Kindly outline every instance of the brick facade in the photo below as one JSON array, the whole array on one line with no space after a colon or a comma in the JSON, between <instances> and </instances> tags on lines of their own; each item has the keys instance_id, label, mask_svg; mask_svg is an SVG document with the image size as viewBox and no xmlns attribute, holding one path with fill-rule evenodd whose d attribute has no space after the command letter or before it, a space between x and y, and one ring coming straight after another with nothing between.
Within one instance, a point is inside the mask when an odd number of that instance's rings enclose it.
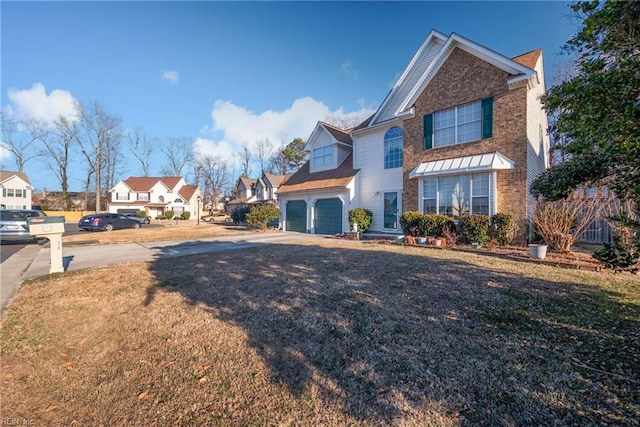
<instances>
[{"instance_id":1,"label":"brick facade","mask_svg":"<svg viewBox=\"0 0 640 427\"><path fill-rule=\"evenodd\" d=\"M519 240L524 240L526 231L527 203L527 148L526 121L527 95L525 86L510 90L507 84L508 73L456 47L449 57L420 96L415 103L415 118L404 121L404 174L403 210L419 210L418 201L419 179L409 179L408 175L415 166L422 162L494 152L499 152L515 162L514 170L497 170L497 212L511 214L520 227ZM493 110L493 137L473 142L427 150L423 150L423 116L434 112L490 97L494 97Z\"/></svg>"}]
</instances>

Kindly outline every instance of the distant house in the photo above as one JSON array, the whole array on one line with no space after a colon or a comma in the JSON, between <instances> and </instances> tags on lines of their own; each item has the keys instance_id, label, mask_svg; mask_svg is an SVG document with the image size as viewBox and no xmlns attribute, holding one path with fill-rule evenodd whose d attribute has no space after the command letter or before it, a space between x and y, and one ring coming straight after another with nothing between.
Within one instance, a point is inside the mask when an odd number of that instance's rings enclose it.
<instances>
[{"instance_id":1,"label":"distant house","mask_svg":"<svg viewBox=\"0 0 640 427\"><path fill-rule=\"evenodd\" d=\"M235 192L237 197L229 201L227 210L231 213L235 210L241 207L248 207L255 203L270 203L277 204L279 187L287 181L291 174L283 175L279 175L263 172L260 178L240 177L236 184Z\"/></svg>"},{"instance_id":2,"label":"distant house","mask_svg":"<svg viewBox=\"0 0 640 427\"><path fill-rule=\"evenodd\" d=\"M111 213L118 213L138 211L144 211L146 215L154 218L168 211L173 211L175 216L179 216L186 211L190 212L190 217L195 218L199 215L198 208L198 198L203 198L199 186L187 185L182 177L164 176L166 177L131 177L119 182L110 190L111 196L108 206Z\"/></svg>"},{"instance_id":3,"label":"distant house","mask_svg":"<svg viewBox=\"0 0 640 427\"><path fill-rule=\"evenodd\" d=\"M33 189L26 173L20 172L0 171L0 187L2 190L0 201L0 207L3 209L32 209L32 193Z\"/></svg>"}]
</instances>

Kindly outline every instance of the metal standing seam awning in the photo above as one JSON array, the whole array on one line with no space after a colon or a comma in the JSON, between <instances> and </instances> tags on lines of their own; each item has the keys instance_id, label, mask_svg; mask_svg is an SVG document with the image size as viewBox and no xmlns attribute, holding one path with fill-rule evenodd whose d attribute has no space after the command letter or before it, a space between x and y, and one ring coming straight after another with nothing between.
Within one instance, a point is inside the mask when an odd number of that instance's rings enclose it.
<instances>
[{"instance_id":1,"label":"metal standing seam awning","mask_svg":"<svg viewBox=\"0 0 640 427\"><path fill-rule=\"evenodd\" d=\"M409 179L431 176L436 176L452 174L470 173L488 171L514 169L515 162L498 152L488 153L470 156L439 160L420 163L409 173Z\"/></svg>"}]
</instances>

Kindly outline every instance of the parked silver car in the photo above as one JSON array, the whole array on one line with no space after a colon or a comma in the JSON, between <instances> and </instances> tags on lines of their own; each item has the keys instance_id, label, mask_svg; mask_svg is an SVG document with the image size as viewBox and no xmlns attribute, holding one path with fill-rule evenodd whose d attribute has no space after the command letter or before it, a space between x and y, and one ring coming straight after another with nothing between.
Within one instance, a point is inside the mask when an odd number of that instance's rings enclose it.
<instances>
[{"instance_id":1,"label":"parked silver car","mask_svg":"<svg viewBox=\"0 0 640 427\"><path fill-rule=\"evenodd\" d=\"M29 233L29 228L27 222L27 218L34 217L43 217L47 215L41 210L27 210L9 209L7 210L0 210L0 241L5 242L37 241L37 238Z\"/></svg>"}]
</instances>

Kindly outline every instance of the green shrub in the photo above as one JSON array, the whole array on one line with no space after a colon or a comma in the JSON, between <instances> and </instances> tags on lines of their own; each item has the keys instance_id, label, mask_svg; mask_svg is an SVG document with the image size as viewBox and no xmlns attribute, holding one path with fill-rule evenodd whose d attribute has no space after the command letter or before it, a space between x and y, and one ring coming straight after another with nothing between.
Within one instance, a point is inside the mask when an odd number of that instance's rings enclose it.
<instances>
[{"instance_id":1,"label":"green shrub","mask_svg":"<svg viewBox=\"0 0 640 427\"><path fill-rule=\"evenodd\" d=\"M189 211L185 211L181 216L184 220L189 220L190 216L190 212Z\"/></svg>"},{"instance_id":2,"label":"green shrub","mask_svg":"<svg viewBox=\"0 0 640 427\"><path fill-rule=\"evenodd\" d=\"M248 206L243 206L233 210L231 213L231 217L234 222L234 223L239 224L246 222L246 216L249 212L251 208Z\"/></svg>"},{"instance_id":3,"label":"green shrub","mask_svg":"<svg viewBox=\"0 0 640 427\"><path fill-rule=\"evenodd\" d=\"M495 233L495 238L498 244L502 246L509 245L512 243L516 236L518 231L518 225L514 221L511 215L500 213L496 213L491 218L491 224L492 232Z\"/></svg>"},{"instance_id":4,"label":"green shrub","mask_svg":"<svg viewBox=\"0 0 640 427\"><path fill-rule=\"evenodd\" d=\"M140 211L136 211L136 216L143 218L147 217L146 216L146 212L142 210L138 210Z\"/></svg>"},{"instance_id":5,"label":"green shrub","mask_svg":"<svg viewBox=\"0 0 640 427\"><path fill-rule=\"evenodd\" d=\"M475 242L480 243L484 243L489 240L488 232L490 221L490 217L485 215L468 215L459 217L459 221L460 233L466 244Z\"/></svg>"},{"instance_id":6,"label":"green shrub","mask_svg":"<svg viewBox=\"0 0 640 427\"><path fill-rule=\"evenodd\" d=\"M165 219L165 216L162 214L160 214L156 216L157 221L158 220L162 220Z\"/></svg>"},{"instance_id":7,"label":"green shrub","mask_svg":"<svg viewBox=\"0 0 640 427\"><path fill-rule=\"evenodd\" d=\"M269 204L263 204L261 205L254 205L246 215L246 222L250 224L253 228L257 228L263 230L267 228L267 223L272 220L279 218L279 210L276 206Z\"/></svg>"},{"instance_id":8,"label":"green shrub","mask_svg":"<svg viewBox=\"0 0 640 427\"><path fill-rule=\"evenodd\" d=\"M174 215L174 211L168 210L166 211L165 212L165 218L168 219L173 219Z\"/></svg>"},{"instance_id":9,"label":"green shrub","mask_svg":"<svg viewBox=\"0 0 640 427\"><path fill-rule=\"evenodd\" d=\"M357 224L357 231L362 232L366 231L369 227L372 221L373 213L367 209L363 208L355 208L348 211L349 218L349 224Z\"/></svg>"},{"instance_id":10,"label":"green shrub","mask_svg":"<svg viewBox=\"0 0 640 427\"><path fill-rule=\"evenodd\" d=\"M422 227L423 227L422 223L424 219L424 213L417 211L406 211L401 215L400 220L400 225L402 229L404 235L416 237L420 236Z\"/></svg>"},{"instance_id":11,"label":"green shrub","mask_svg":"<svg viewBox=\"0 0 640 427\"><path fill-rule=\"evenodd\" d=\"M456 227L454 218L446 215L430 214L425 214L421 226L421 233L423 236L438 237L445 237L445 233L455 231Z\"/></svg>"}]
</instances>

